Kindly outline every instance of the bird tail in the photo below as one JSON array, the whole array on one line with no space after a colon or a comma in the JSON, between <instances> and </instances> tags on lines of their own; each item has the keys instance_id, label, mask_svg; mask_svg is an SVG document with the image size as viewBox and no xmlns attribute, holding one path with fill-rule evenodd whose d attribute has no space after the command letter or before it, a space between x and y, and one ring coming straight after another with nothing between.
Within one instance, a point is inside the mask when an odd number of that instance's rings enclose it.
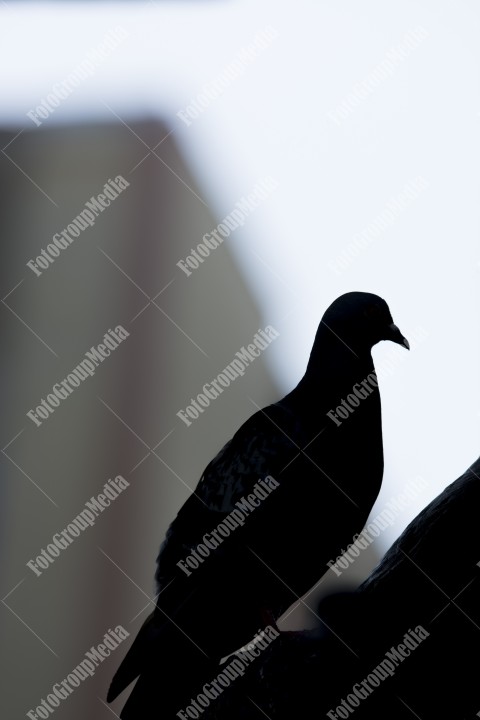
<instances>
[{"instance_id":1,"label":"bird tail","mask_svg":"<svg viewBox=\"0 0 480 720\"><path fill-rule=\"evenodd\" d=\"M114 676L107 694L107 701L112 702L133 680L138 679L121 713L122 720L141 720L152 715L155 710L161 711L164 717L176 718L176 713L186 705L197 685L200 687L217 673L218 659L211 659L177 627L158 618L158 613L154 611L146 620Z\"/></svg>"},{"instance_id":2,"label":"bird tail","mask_svg":"<svg viewBox=\"0 0 480 720\"><path fill-rule=\"evenodd\" d=\"M156 631L154 614L153 611L147 618L141 627L132 645L121 663L112 680L107 695L107 701L111 702L134 680L139 676L146 663L146 658L150 656L155 636L159 633Z\"/></svg>"}]
</instances>

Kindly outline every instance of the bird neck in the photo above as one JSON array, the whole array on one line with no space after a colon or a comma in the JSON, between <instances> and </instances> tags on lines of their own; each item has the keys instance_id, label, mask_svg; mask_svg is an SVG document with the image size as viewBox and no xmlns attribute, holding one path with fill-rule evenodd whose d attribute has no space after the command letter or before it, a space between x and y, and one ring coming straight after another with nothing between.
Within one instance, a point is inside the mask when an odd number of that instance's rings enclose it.
<instances>
[{"instance_id":1,"label":"bird neck","mask_svg":"<svg viewBox=\"0 0 480 720\"><path fill-rule=\"evenodd\" d=\"M303 399L307 396L321 398L327 402L331 399L335 400L339 394L351 392L353 384L363 381L370 373L375 371L370 347L345 340L321 323L317 333L305 374L293 392Z\"/></svg>"}]
</instances>

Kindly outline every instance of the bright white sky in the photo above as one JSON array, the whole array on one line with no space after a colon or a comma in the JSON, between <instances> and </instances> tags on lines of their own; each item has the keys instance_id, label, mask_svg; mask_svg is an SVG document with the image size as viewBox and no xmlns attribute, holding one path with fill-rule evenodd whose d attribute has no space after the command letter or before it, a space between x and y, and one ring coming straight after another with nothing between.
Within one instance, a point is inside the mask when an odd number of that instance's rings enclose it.
<instances>
[{"instance_id":1,"label":"bright white sky","mask_svg":"<svg viewBox=\"0 0 480 720\"><path fill-rule=\"evenodd\" d=\"M479 345L480 53L480 6L468 0L418 0L399 3L305 0L288 3L269 0L161 2L144 3L2 3L0 10L1 122L7 126L35 127L25 115L118 24L130 35L56 110L44 126L87 119L113 120L112 111L127 120L146 114L161 117L171 129L219 218L225 216L260 177L272 175L280 184L268 203L251 218L240 245L232 237L231 246L267 321L291 337L290 354L270 352L266 359L285 391L300 377L320 316L333 298L350 289L376 292L387 299L396 322L412 343L411 353L384 343L373 351L378 366L392 355L396 369L382 380L386 466L384 485L374 514L411 479L420 474L430 485L382 538L385 548L431 498L465 469L479 455ZM230 63L267 25L277 29L278 36L189 128L175 115ZM388 202L418 175L426 180L429 186L338 275L327 265L382 212ZM329 115L415 27L427 35L343 121L336 125Z\"/></svg>"}]
</instances>

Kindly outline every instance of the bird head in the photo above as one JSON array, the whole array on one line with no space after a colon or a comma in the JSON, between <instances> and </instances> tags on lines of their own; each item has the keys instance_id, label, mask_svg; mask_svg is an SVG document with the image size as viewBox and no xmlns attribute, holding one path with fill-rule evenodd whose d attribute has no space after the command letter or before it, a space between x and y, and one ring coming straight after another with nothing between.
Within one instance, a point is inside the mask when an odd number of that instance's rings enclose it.
<instances>
[{"instance_id":1,"label":"bird head","mask_svg":"<svg viewBox=\"0 0 480 720\"><path fill-rule=\"evenodd\" d=\"M349 292L336 299L329 307L323 316L321 324L325 326L348 346L355 350L371 349L375 344L382 340L390 340L410 350L408 341L394 323L387 303L380 297L371 293L359 292Z\"/></svg>"}]
</instances>

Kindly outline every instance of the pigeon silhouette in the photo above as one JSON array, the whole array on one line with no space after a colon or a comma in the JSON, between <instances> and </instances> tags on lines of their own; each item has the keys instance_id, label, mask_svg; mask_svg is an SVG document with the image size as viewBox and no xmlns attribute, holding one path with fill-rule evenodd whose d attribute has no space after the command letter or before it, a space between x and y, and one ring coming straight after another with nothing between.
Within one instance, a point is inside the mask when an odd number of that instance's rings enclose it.
<instances>
[{"instance_id":1,"label":"pigeon silhouette","mask_svg":"<svg viewBox=\"0 0 480 720\"><path fill-rule=\"evenodd\" d=\"M109 703L139 675L120 717L124 720L138 720L158 714L174 718L219 670L219 661L252 640L257 631L271 625L322 577L330 560L334 559L364 525L380 489L383 475L383 454L380 395L370 349L381 340L390 340L409 349L408 342L394 323L386 302L372 293L352 292L340 296L328 307L319 325L305 374L297 386L281 400L254 413L208 464L197 486L171 523L159 552L155 577L158 595L154 612L148 617L112 680L107 699Z\"/></svg>"}]
</instances>

